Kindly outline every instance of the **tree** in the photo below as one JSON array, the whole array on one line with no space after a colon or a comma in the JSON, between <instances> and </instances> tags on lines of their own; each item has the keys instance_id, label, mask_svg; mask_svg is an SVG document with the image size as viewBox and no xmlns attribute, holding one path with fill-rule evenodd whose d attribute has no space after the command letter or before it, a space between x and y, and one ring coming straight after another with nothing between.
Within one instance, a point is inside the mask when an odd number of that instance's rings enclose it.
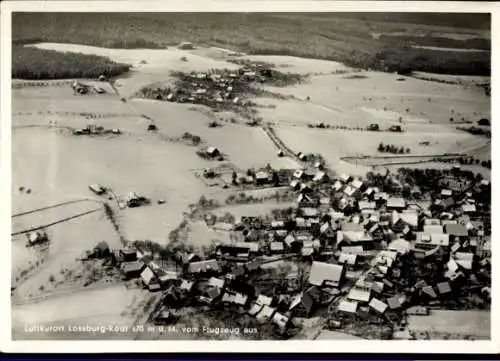
<instances>
[{"instance_id":1,"label":"tree","mask_svg":"<svg viewBox=\"0 0 500 361\"><path fill-rule=\"evenodd\" d=\"M384 145L383 143L379 143L378 150L379 152L383 152L384 150Z\"/></svg>"},{"instance_id":2,"label":"tree","mask_svg":"<svg viewBox=\"0 0 500 361\"><path fill-rule=\"evenodd\" d=\"M410 148L406 148L406 153L409 154L410 152Z\"/></svg>"},{"instance_id":3,"label":"tree","mask_svg":"<svg viewBox=\"0 0 500 361\"><path fill-rule=\"evenodd\" d=\"M403 147L402 146L399 150L399 153L402 154L405 152L405 148Z\"/></svg>"},{"instance_id":4,"label":"tree","mask_svg":"<svg viewBox=\"0 0 500 361\"><path fill-rule=\"evenodd\" d=\"M483 126L490 126L491 124L489 120L485 118L483 118L478 121L478 125Z\"/></svg>"}]
</instances>

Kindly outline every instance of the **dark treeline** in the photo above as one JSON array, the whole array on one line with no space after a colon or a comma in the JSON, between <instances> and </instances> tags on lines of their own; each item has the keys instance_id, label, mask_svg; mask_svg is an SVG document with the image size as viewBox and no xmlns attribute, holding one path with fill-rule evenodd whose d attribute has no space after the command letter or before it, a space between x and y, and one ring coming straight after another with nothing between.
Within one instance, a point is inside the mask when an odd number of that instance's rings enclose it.
<instances>
[{"instance_id":1,"label":"dark treeline","mask_svg":"<svg viewBox=\"0 0 500 361\"><path fill-rule=\"evenodd\" d=\"M96 78L102 74L111 77L119 75L130 70L130 65L113 62L109 58L93 55L89 55L78 53L62 52L40 49L32 47L13 46L12 51L12 77L20 79L54 79L77 78Z\"/></svg>"}]
</instances>

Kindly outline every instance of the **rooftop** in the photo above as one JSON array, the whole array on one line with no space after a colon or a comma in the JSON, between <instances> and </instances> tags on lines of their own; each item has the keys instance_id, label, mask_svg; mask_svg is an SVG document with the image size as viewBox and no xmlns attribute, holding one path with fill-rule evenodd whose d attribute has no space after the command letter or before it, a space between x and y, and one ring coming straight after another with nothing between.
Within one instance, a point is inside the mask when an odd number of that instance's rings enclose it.
<instances>
[{"instance_id":1,"label":"rooftop","mask_svg":"<svg viewBox=\"0 0 500 361\"><path fill-rule=\"evenodd\" d=\"M310 284L318 286L322 286L325 281L328 281L337 284L341 281L343 274L344 269L342 265L331 264L320 262L314 261L312 265L310 272L309 279Z\"/></svg>"}]
</instances>

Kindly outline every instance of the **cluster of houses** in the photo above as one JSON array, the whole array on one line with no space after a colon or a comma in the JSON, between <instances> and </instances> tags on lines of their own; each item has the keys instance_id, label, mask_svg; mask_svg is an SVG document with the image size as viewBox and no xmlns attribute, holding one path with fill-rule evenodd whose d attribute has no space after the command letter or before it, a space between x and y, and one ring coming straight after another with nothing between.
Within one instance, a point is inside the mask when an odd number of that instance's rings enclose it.
<instances>
[{"instance_id":1,"label":"cluster of houses","mask_svg":"<svg viewBox=\"0 0 500 361\"><path fill-rule=\"evenodd\" d=\"M262 66L247 66L239 69L231 70L226 69L209 72L192 72L188 74L180 74L178 83L176 87L172 89L156 89L154 93L155 98L172 102L200 104L214 107L219 106L225 106L236 107L248 105L241 97L240 95L250 90L251 83L261 83L266 82L272 75L272 71Z\"/></svg>"},{"instance_id":2,"label":"cluster of houses","mask_svg":"<svg viewBox=\"0 0 500 361\"><path fill-rule=\"evenodd\" d=\"M101 87L82 83L78 81L74 81L72 85L72 88L74 92L74 94L82 95L94 93L97 94L103 94L107 92Z\"/></svg>"},{"instance_id":3,"label":"cluster of houses","mask_svg":"<svg viewBox=\"0 0 500 361\"><path fill-rule=\"evenodd\" d=\"M103 127L98 125L92 124L82 128L78 128L73 130L73 135L108 135L112 134L114 135L118 135L122 134L121 130L118 128L106 129Z\"/></svg>"},{"instance_id":4,"label":"cluster of houses","mask_svg":"<svg viewBox=\"0 0 500 361\"><path fill-rule=\"evenodd\" d=\"M118 256L121 271L126 278L139 278L144 286L153 291L163 291L165 309L182 307L191 303L236 308L261 321L271 322L282 328L290 326L296 317L310 317L320 307L334 304L333 317L369 315L391 319L405 313L427 314L429 307L440 307L466 294L477 294L487 305L490 301L491 269L491 243L487 223L489 219L482 216L481 192L489 191L489 183L482 181L460 193L443 189L430 207L408 201L400 193L375 187L362 179L356 179L344 174L333 178L319 168L313 172L301 170L286 173L290 188L296 193L296 206L287 212L274 213L274 217L243 217L235 223L227 223L223 228L231 234L232 244L220 244L208 255L184 254L178 256L180 271L165 271L146 256L139 259L135 250L122 250ZM309 265L304 281L293 280L281 293L262 293L252 283L252 275L261 271L262 264L286 259ZM448 206L440 206L450 198L454 201Z\"/></svg>"}]
</instances>

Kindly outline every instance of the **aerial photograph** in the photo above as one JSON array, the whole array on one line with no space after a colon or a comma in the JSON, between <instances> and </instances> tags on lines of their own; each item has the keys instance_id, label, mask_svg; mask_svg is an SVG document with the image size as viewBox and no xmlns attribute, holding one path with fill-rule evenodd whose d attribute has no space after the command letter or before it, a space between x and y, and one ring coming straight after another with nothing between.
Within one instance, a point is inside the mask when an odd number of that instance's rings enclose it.
<instances>
[{"instance_id":1,"label":"aerial photograph","mask_svg":"<svg viewBox=\"0 0 500 361\"><path fill-rule=\"evenodd\" d=\"M12 100L11 340L491 340L491 13L397 13L393 12L247 13L13 12L12 17Z\"/></svg>"}]
</instances>

